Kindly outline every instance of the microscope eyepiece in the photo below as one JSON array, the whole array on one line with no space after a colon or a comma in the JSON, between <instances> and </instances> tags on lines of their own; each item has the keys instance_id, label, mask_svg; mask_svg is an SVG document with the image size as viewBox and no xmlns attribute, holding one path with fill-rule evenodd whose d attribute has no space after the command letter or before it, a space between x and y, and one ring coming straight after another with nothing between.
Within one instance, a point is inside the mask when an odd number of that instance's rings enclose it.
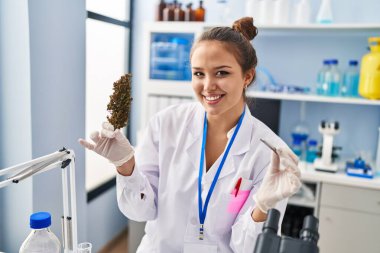
<instances>
[{"instance_id":1,"label":"microscope eyepiece","mask_svg":"<svg viewBox=\"0 0 380 253\"><path fill-rule=\"evenodd\" d=\"M319 223L318 219L311 215L309 215L304 218L304 220L303 227L300 232L300 239L302 240L311 242L317 244L319 237L318 229Z\"/></svg>"},{"instance_id":2,"label":"microscope eyepiece","mask_svg":"<svg viewBox=\"0 0 380 253\"><path fill-rule=\"evenodd\" d=\"M271 230L275 233L277 233L278 229L278 225L280 216L280 212L276 209L273 208L273 209L268 210L268 215L266 220L263 226L263 232L266 231Z\"/></svg>"}]
</instances>

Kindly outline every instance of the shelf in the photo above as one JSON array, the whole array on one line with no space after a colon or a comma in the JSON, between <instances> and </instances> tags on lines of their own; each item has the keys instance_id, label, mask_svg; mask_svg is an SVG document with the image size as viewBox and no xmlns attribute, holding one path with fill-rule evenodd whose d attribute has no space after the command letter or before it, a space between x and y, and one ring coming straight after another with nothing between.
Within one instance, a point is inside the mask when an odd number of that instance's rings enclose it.
<instances>
[{"instance_id":1,"label":"shelf","mask_svg":"<svg viewBox=\"0 0 380 253\"><path fill-rule=\"evenodd\" d=\"M146 86L148 95L167 96L192 97L194 96L190 81L183 81L161 80L156 80L150 79L147 85Z\"/></svg>"},{"instance_id":2,"label":"shelf","mask_svg":"<svg viewBox=\"0 0 380 253\"><path fill-rule=\"evenodd\" d=\"M372 100L361 98L354 98L336 97L332 97L313 95L300 94L280 93L269 92L251 91L247 91L246 95L249 97L256 98L283 100L297 101L316 102L329 103L348 104L367 105L371 105L380 106L380 100Z\"/></svg>"},{"instance_id":3,"label":"shelf","mask_svg":"<svg viewBox=\"0 0 380 253\"><path fill-rule=\"evenodd\" d=\"M255 24L260 31L260 29L265 30L379 30L380 33L380 24L371 23L367 24L349 23L342 23L340 24L316 24L294 25L290 24L286 25L275 25L271 24L265 25ZM217 26L230 26L230 24L222 23L224 24L218 24L206 23L203 25L205 28L209 28ZM178 25L181 22L177 22Z\"/></svg>"},{"instance_id":4,"label":"shelf","mask_svg":"<svg viewBox=\"0 0 380 253\"><path fill-rule=\"evenodd\" d=\"M325 103L348 104L365 105L369 105L380 106L380 100L372 100L361 98L330 97L325 96L311 95L300 94L280 93L269 92L251 91L248 90L246 93L247 97L255 98L270 99L278 100L299 101L314 102ZM148 94L161 96L171 96L190 97L194 97L193 92L190 81L182 81L160 80L148 80L147 90Z\"/></svg>"},{"instance_id":5,"label":"shelf","mask_svg":"<svg viewBox=\"0 0 380 253\"><path fill-rule=\"evenodd\" d=\"M328 31L332 30L353 31L376 31L380 32L380 23L361 23L363 24L355 23L337 23L333 24L313 24L297 25L293 24L283 25L264 25L254 24L258 27L259 31L261 30L265 31L266 30L270 31L271 30L295 30L293 31L311 30L316 31L314 30ZM209 29L213 27L222 26L226 26L230 27L232 25L228 23L219 23L197 22L156 22L155 24L159 24L160 29L154 29L157 30L168 31L168 28L170 31L177 30L179 27L182 31L185 27L190 30L196 30Z\"/></svg>"}]
</instances>

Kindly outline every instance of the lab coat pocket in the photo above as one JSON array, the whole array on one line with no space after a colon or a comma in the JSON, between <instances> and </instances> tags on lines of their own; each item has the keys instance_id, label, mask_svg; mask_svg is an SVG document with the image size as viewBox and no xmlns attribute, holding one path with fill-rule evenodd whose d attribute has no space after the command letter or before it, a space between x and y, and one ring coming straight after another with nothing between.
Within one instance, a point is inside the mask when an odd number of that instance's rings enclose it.
<instances>
[{"instance_id":1,"label":"lab coat pocket","mask_svg":"<svg viewBox=\"0 0 380 253\"><path fill-rule=\"evenodd\" d=\"M236 218L247 199L250 193L250 190L243 191L239 191L237 195L230 193L226 193L222 196L220 204L221 208L216 216L216 222L214 223L215 229L216 234L224 234L230 232L233 224L234 224Z\"/></svg>"},{"instance_id":2,"label":"lab coat pocket","mask_svg":"<svg viewBox=\"0 0 380 253\"><path fill-rule=\"evenodd\" d=\"M238 214L246 201L250 193L250 190L247 190L243 191L239 191L236 197L234 193L230 194L231 195L230 200L227 207L227 212L231 213L232 214Z\"/></svg>"}]
</instances>

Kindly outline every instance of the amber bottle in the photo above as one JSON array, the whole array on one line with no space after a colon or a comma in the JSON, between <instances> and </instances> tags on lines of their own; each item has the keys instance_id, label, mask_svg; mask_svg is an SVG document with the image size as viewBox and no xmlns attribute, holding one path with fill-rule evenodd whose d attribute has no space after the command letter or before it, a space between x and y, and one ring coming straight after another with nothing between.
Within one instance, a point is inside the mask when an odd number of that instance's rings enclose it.
<instances>
[{"instance_id":1,"label":"amber bottle","mask_svg":"<svg viewBox=\"0 0 380 253\"><path fill-rule=\"evenodd\" d=\"M192 3L188 3L190 4L187 4L185 11L185 21L195 21L194 12L194 10L192 8Z\"/></svg>"},{"instance_id":2,"label":"amber bottle","mask_svg":"<svg viewBox=\"0 0 380 253\"><path fill-rule=\"evenodd\" d=\"M156 21L163 21L163 10L165 9L166 5L165 1L164 0L160 0L160 1L157 7L156 14Z\"/></svg>"},{"instance_id":3,"label":"amber bottle","mask_svg":"<svg viewBox=\"0 0 380 253\"><path fill-rule=\"evenodd\" d=\"M182 4L180 3L179 2L175 8L174 13L174 21L185 21L185 12L182 8Z\"/></svg>"},{"instance_id":4,"label":"amber bottle","mask_svg":"<svg viewBox=\"0 0 380 253\"><path fill-rule=\"evenodd\" d=\"M199 2L199 6L195 11L195 21L205 21L205 13L206 11L203 6L203 1L201 0Z\"/></svg>"},{"instance_id":5,"label":"amber bottle","mask_svg":"<svg viewBox=\"0 0 380 253\"><path fill-rule=\"evenodd\" d=\"M174 4L170 3L169 4L168 3L163 11L163 21L174 21Z\"/></svg>"}]
</instances>

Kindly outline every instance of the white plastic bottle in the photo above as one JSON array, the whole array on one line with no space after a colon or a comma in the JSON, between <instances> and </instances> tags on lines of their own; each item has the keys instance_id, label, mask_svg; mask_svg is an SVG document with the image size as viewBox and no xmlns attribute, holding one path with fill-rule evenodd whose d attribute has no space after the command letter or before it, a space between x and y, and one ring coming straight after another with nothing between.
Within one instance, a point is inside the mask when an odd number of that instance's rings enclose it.
<instances>
[{"instance_id":1,"label":"white plastic bottle","mask_svg":"<svg viewBox=\"0 0 380 253\"><path fill-rule=\"evenodd\" d=\"M289 19L290 5L289 0L272 0L273 2L273 24L282 25L286 24L285 25L289 23Z\"/></svg>"},{"instance_id":2,"label":"white plastic bottle","mask_svg":"<svg viewBox=\"0 0 380 253\"><path fill-rule=\"evenodd\" d=\"M23 243L20 249L19 253L61 253L61 247L60 242L56 236L50 230L51 221L51 217L50 213L46 212L38 212L30 215L30 226L32 230L29 235Z\"/></svg>"},{"instance_id":3,"label":"white plastic bottle","mask_svg":"<svg viewBox=\"0 0 380 253\"><path fill-rule=\"evenodd\" d=\"M261 12L260 8L262 7L262 4L260 0L246 0L245 3L245 16L253 17L254 19L255 24L262 23L261 20L261 15L260 17Z\"/></svg>"},{"instance_id":4,"label":"white plastic bottle","mask_svg":"<svg viewBox=\"0 0 380 253\"><path fill-rule=\"evenodd\" d=\"M328 24L333 22L333 17L331 5L331 0L322 0L322 2L318 12L316 22L322 24Z\"/></svg>"},{"instance_id":5,"label":"white plastic bottle","mask_svg":"<svg viewBox=\"0 0 380 253\"><path fill-rule=\"evenodd\" d=\"M294 20L294 24L300 25L309 24L310 22L311 13L311 9L310 0L300 0L297 5L296 3L295 9Z\"/></svg>"},{"instance_id":6,"label":"white plastic bottle","mask_svg":"<svg viewBox=\"0 0 380 253\"><path fill-rule=\"evenodd\" d=\"M227 0L217 0L217 13L218 15L217 22L222 24L227 22L229 21L230 13L230 8L229 8Z\"/></svg>"}]
</instances>

